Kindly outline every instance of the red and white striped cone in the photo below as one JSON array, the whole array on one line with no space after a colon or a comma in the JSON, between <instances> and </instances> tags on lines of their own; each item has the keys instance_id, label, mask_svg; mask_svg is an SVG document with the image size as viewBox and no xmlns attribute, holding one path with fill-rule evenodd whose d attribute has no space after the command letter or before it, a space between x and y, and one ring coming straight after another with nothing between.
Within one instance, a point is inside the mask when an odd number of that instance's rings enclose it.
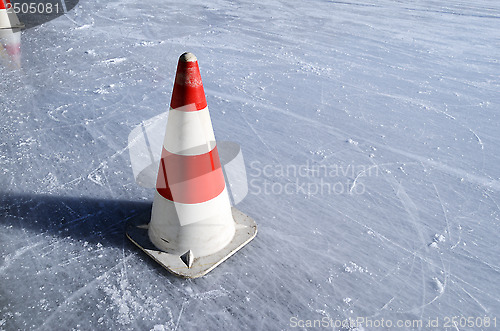
<instances>
[{"instance_id":1,"label":"red and white striped cone","mask_svg":"<svg viewBox=\"0 0 500 331\"><path fill-rule=\"evenodd\" d=\"M20 28L24 28L24 24L20 22L18 18L10 1L11 0L0 0L0 29Z\"/></svg>"},{"instance_id":2,"label":"red and white striped cone","mask_svg":"<svg viewBox=\"0 0 500 331\"><path fill-rule=\"evenodd\" d=\"M2 63L7 67L11 69L19 69L21 66L21 29L0 29L0 58Z\"/></svg>"},{"instance_id":3,"label":"red and white striped cone","mask_svg":"<svg viewBox=\"0 0 500 331\"><path fill-rule=\"evenodd\" d=\"M150 222L147 226L147 239L144 232L146 226L134 222L127 232L128 237L156 261L173 273L182 277L193 278L202 276L222 262L255 237L257 229L253 220L234 208L231 208L218 153L202 82L196 57L190 53L184 53L179 59L163 146Z\"/></svg>"}]
</instances>

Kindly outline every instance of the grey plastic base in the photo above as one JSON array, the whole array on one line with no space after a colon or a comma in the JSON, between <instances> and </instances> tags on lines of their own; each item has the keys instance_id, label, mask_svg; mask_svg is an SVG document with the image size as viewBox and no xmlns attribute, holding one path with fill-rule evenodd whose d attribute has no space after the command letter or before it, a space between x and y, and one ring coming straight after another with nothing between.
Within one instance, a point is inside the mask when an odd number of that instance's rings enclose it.
<instances>
[{"instance_id":1,"label":"grey plastic base","mask_svg":"<svg viewBox=\"0 0 500 331\"><path fill-rule=\"evenodd\" d=\"M228 258L252 240L257 235L257 226L254 220L233 207L232 213L235 224L236 231L232 241L221 250L213 254L201 257L195 257L190 262L191 266L189 268L186 263L186 255L189 251L181 256L166 253L156 248L150 240L148 234L148 226L146 222L149 222L149 214L144 214L130 220L127 226L126 233L128 238L143 251L170 272L178 276L186 278L195 278L200 277L206 274Z\"/></svg>"}]
</instances>

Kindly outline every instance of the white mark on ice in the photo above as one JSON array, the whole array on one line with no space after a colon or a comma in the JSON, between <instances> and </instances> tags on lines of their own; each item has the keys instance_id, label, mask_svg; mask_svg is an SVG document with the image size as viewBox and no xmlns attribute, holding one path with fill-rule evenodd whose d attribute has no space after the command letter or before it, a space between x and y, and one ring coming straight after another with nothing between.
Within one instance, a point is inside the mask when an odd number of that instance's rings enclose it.
<instances>
[{"instance_id":1,"label":"white mark on ice","mask_svg":"<svg viewBox=\"0 0 500 331\"><path fill-rule=\"evenodd\" d=\"M35 142L36 144L37 140L31 137L28 138L24 140L20 140L18 144L18 147L27 146L32 146Z\"/></svg>"},{"instance_id":2,"label":"white mark on ice","mask_svg":"<svg viewBox=\"0 0 500 331\"><path fill-rule=\"evenodd\" d=\"M445 241L445 237L443 235L439 234L435 234L435 241L438 242L443 242Z\"/></svg>"},{"instance_id":3,"label":"white mark on ice","mask_svg":"<svg viewBox=\"0 0 500 331\"><path fill-rule=\"evenodd\" d=\"M345 141L348 143L356 146L359 144L358 142L353 140L354 139L349 138Z\"/></svg>"},{"instance_id":4,"label":"white mark on ice","mask_svg":"<svg viewBox=\"0 0 500 331\"><path fill-rule=\"evenodd\" d=\"M380 166L375 164L375 165L370 166L370 167L359 172L356 176L352 183L350 188L349 193L352 194L352 190L353 190L359 178L364 175L368 170L368 173L371 169L376 168L377 168Z\"/></svg>"},{"instance_id":5,"label":"white mark on ice","mask_svg":"<svg viewBox=\"0 0 500 331\"><path fill-rule=\"evenodd\" d=\"M433 279L435 287L435 288L440 294L444 293L444 287L442 282L436 277L433 278Z\"/></svg>"},{"instance_id":6,"label":"white mark on ice","mask_svg":"<svg viewBox=\"0 0 500 331\"><path fill-rule=\"evenodd\" d=\"M107 64L118 64L123 62L126 61L126 58L112 58L114 59L110 59L101 61L102 63Z\"/></svg>"},{"instance_id":7,"label":"white mark on ice","mask_svg":"<svg viewBox=\"0 0 500 331\"><path fill-rule=\"evenodd\" d=\"M484 146L482 141L478 135L471 129L469 127L469 130L475 137L480 145L482 150L484 150Z\"/></svg>"},{"instance_id":8,"label":"white mark on ice","mask_svg":"<svg viewBox=\"0 0 500 331\"><path fill-rule=\"evenodd\" d=\"M75 28L75 30L79 30L86 29L92 27L93 24L86 24L79 26ZM77 24L76 21L75 23Z\"/></svg>"},{"instance_id":9,"label":"white mark on ice","mask_svg":"<svg viewBox=\"0 0 500 331\"><path fill-rule=\"evenodd\" d=\"M96 94L110 94L114 88L115 86L115 84L108 84L110 85L103 86L93 91Z\"/></svg>"},{"instance_id":10,"label":"white mark on ice","mask_svg":"<svg viewBox=\"0 0 500 331\"><path fill-rule=\"evenodd\" d=\"M356 272L363 273L368 273L371 275L366 268L361 267L355 263L351 261L349 261L349 263L344 264L343 267L345 272L350 273Z\"/></svg>"},{"instance_id":11,"label":"white mark on ice","mask_svg":"<svg viewBox=\"0 0 500 331\"><path fill-rule=\"evenodd\" d=\"M206 300L213 299L224 296L227 296L229 292L226 290L221 286L220 285L220 289L211 290L204 292L191 295L192 298L202 300L200 301Z\"/></svg>"},{"instance_id":12,"label":"white mark on ice","mask_svg":"<svg viewBox=\"0 0 500 331\"><path fill-rule=\"evenodd\" d=\"M434 249L438 249L439 247L438 243L436 242L431 242L433 243L429 244L429 248L430 247Z\"/></svg>"}]
</instances>

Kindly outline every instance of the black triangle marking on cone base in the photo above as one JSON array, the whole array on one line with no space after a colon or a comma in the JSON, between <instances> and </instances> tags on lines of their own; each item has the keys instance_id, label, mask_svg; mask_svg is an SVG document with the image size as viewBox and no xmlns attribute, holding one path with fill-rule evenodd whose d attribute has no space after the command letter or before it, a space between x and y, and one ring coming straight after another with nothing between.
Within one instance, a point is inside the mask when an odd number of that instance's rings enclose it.
<instances>
[{"instance_id":1,"label":"black triangle marking on cone base","mask_svg":"<svg viewBox=\"0 0 500 331\"><path fill-rule=\"evenodd\" d=\"M191 250L181 255L169 253L159 250L151 241L148 234L148 226L147 222L151 220L151 211L128 218L126 234L131 241L146 254L174 275L184 278L197 278L205 275L226 260L251 241L257 235L257 225L252 218L233 207L232 206L231 211L236 224L236 232L232 241L225 247L221 250L211 255L195 257Z\"/></svg>"},{"instance_id":2,"label":"black triangle marking on cone base","mask_svg":"<svg viewBox=\"0 0 500 331\"><path fill-rule=\"evenodd\" d=\"M194 256L191 250L188 250L187 252L180 256L180 258L188 268L191 268L192 265L194 260Z\"/></svg>"}]
</instances>

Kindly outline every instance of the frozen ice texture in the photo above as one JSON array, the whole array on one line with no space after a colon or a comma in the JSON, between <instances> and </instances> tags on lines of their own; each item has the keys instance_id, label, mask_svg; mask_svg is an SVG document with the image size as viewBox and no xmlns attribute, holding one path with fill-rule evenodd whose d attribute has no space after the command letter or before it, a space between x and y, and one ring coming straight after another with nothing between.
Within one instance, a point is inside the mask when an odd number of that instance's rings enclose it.
<instances>
[{"instance_id":1,"label":"frozen ice texture","mask_svg":"<svg viewBox=\"0 0 500 331\"><path fill-rule=\"evenodd\" d=\"M60 17L22 32L22 70L0 69L0 174L0 330L111 329L169 330L226 329L290 330L292 317L305 321L325 318L334 321L360 317L397 320L426 320L448 316L493 316L500 311L499 275L500 149L498 35L499 1L322 1L306 2L270 0L264 3L212 1L206 5L187 1L83 1ZM202 279L184 281L169 274L130 244L123 234L126 220L149 210L154 191L137 185L129 156L128 136L136 126L168 110L178 56L187 50L197 55L217 140L240 143L247 169L249 194L237 206L256 220L260 232L254 241Z\"/></svg>"}]
</instances>

